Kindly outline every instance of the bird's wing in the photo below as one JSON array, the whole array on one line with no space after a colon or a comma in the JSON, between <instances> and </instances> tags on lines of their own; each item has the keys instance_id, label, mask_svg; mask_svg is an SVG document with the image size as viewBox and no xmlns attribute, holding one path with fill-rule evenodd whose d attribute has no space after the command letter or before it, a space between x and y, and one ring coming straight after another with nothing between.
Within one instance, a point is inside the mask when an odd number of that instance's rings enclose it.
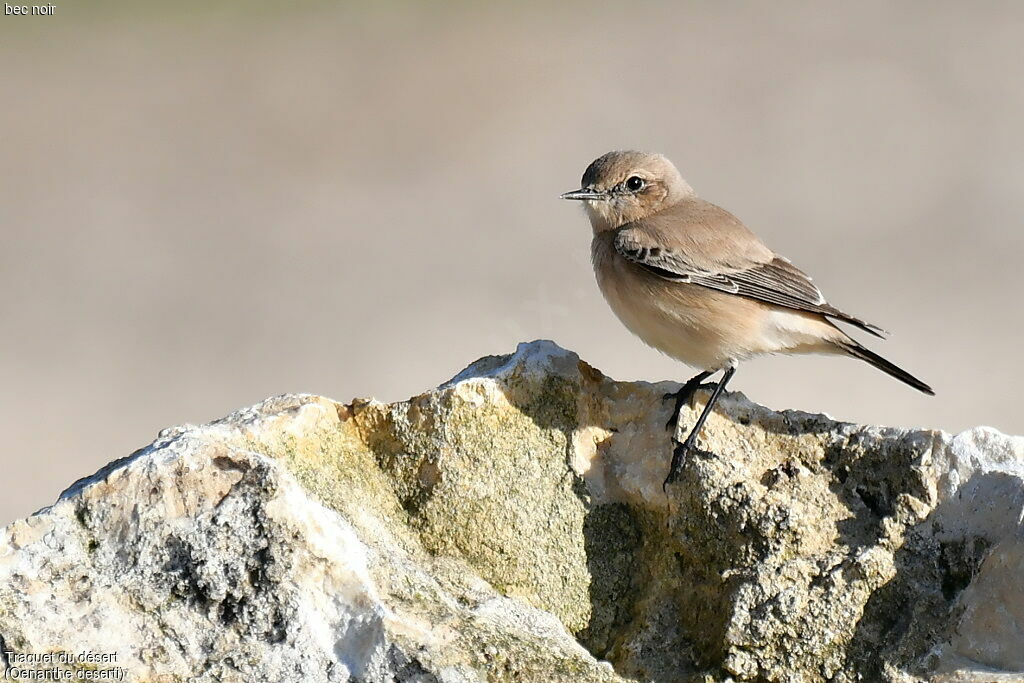
<instances>
[{"instance_id":1,"label":"bird's wing","mask_svg":"<svg viewBox=\"0 0 1024 683\"><path fill-rule=\"evenodd\" d=\"M703 286L711 289L797 310L817 313L846 322L880 337L884 330L831 306L809 276L781 257L776 256L731 214L706 202L659 215L619 228L613 242L615 251L625 259L666 280Z\"/></svg>"}]
</instances>

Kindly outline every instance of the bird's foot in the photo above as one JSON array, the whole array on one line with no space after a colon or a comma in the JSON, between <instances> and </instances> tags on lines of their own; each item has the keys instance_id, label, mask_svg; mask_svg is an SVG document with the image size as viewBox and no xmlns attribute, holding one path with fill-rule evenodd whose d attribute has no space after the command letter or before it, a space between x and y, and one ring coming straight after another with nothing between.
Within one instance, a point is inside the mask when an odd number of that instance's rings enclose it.
<instances>
[{"instance_id":1,"label":"bird's foot","mask_svg":"<svg viewBox=\"0 0 1024 683\"><path fill-rule=\"evenodd\" d=\"M689 439L682 442L675 442L672 459L669 472L663 483L663 491L667 490L668 485L673 483L678 480L681 468L693 446Z\"/></svg>"},{"instance_id":2,"label":"bird's foot","mask_svg":"<svg viewBox=\"0 0 1024 683\"><path fill-rule=\"evenodd\" d=\"M663 400L674 400L674 406L670 416L665 426L666 430L670 431L674 431L678 423L680 412L684 404L688 403L699 389L714 386L713 383L704 384L700 381L694 381L692 380L685 383L679 391L668 393L663 396Z\"/></svg>"},{"instance_id":3,"label":"bird's foot","mask_svg":"<svg viewBox=\"0 0 1024 683\"><path fill-rule=\"evenodd\" d=\"M693 456L704 457L709 457L714 455L710 452L702 449L696 446L694 442L688 439L682 442L674 441L673 455L669 471L663 483L663 491L667 491L667 487L679 480L683 466L689 458Z\"/></svg>"}]
</instances>

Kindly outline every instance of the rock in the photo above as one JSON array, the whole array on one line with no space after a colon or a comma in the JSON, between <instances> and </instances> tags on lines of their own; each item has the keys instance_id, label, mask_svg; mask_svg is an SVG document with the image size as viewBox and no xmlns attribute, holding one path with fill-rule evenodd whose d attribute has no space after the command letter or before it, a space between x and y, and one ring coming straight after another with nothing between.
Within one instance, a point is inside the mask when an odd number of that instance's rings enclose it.
<instances>
[{"instance_id":1,"label":"rock","mask_svg":"<svg viewBox=\"0 0 1024 683\"><path fill-rule=\"evenodd\" d=\"M616 382L550 342L533 342L509 356L483 358L437 389L396 405L361 400L345 405L315 396L280 396L213 423L165 430L153 444L71 486L54 505L8 527L0 537L0 641L7 670L58 667L73 674L127 671L128 680L196 681L694 681L1017 680L1024 665L1024 440L981 427L958 435L854 425L795 411L774 412L728 393L706 426L701 453L686 461L678 484L661 491L671 452L662 395L678 385ZM691 425L708 394L700 393L680 424ZM46 653L64 662L28 662Z\"/></svg>"}]
</instances>

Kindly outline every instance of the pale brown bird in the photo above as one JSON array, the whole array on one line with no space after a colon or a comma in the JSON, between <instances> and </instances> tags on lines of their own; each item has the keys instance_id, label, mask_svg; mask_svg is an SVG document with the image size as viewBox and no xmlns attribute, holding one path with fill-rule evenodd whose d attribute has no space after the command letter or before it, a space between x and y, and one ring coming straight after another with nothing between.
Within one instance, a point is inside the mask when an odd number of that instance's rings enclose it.
<instances>
[{"instance_id":1,"label":"pale brown bird","mask_svg":"<svg viewBox=\"0 0 1024 683\"><path fill-rule=\"evenodd\" d=\"M620 321L647 344L701 371L674 394L675 408L668 427L674 426L681 408L708 377L721 369L725 373L686 439L677 443L666 484L674 480L713 406L735 372L739 362L766 353L828 353L857 357L926 394L935 394L928 385L860 344L832 322L847 323L881 338L884 330L829 305L810 277L768 248L731 213L698 197L671 162L662 155L633 151L614 151L597 158L584 172L580 189L562 194L562 198L584 202L593 230L592 259L600 290Z\"/></svg>"}]
</instances>

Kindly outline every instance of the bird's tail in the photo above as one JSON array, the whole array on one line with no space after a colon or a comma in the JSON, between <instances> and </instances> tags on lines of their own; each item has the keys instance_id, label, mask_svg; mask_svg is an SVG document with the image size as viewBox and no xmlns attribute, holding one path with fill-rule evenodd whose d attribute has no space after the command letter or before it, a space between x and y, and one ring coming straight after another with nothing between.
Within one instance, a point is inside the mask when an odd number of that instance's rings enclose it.
<instances>
[{"instance_id":1,"label":"bird's tail","mask_svg":"<svg viewBox=\"0 0 1024 683\"><path fill-rule=\"evenodd\" d=\"M849 339L839 343L840 347L851 356L865 361L889 375L928 395L934 395L933 389L925 383L881 356L864 347L852 339Z\"/></svg>"}]
</instances>

